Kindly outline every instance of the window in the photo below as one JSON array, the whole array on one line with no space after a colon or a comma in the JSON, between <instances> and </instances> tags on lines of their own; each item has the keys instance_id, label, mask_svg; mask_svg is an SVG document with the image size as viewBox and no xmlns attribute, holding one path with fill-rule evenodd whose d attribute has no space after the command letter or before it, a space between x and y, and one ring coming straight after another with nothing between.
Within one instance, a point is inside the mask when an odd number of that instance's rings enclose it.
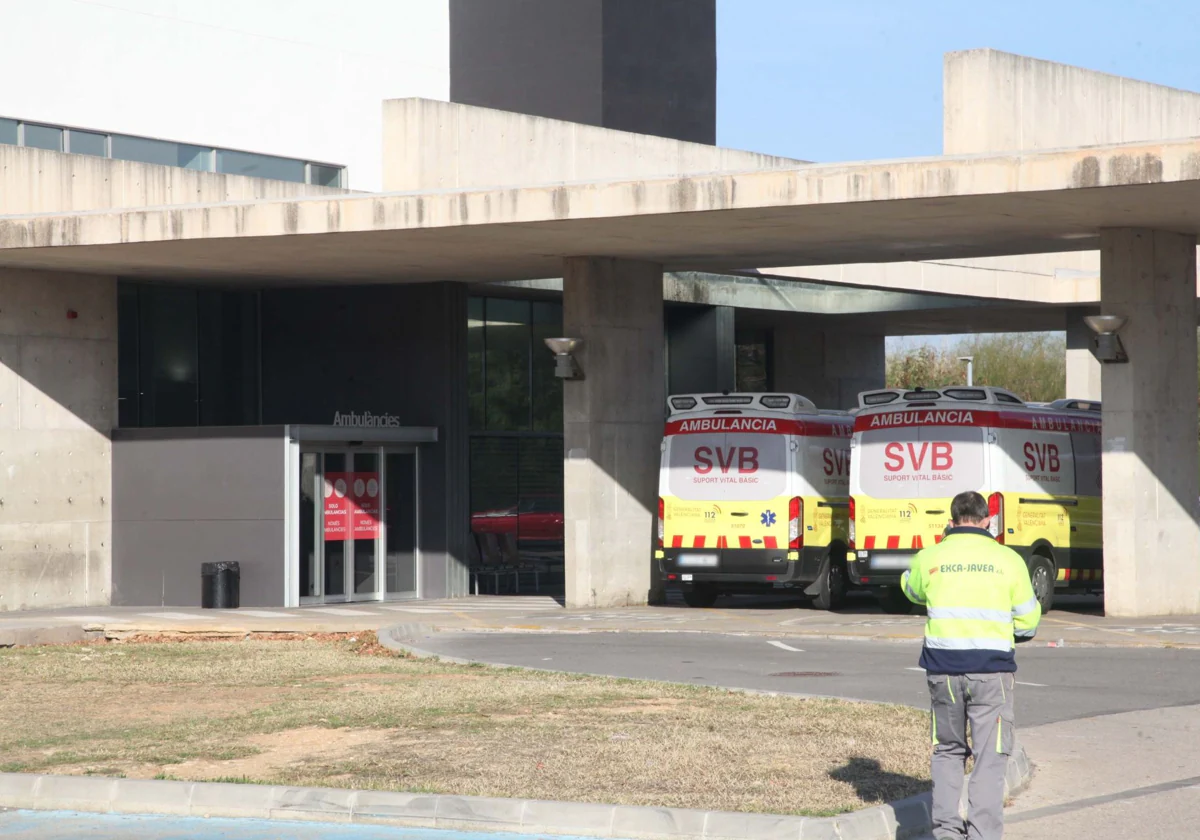
<instances>
[{"instance_id":1,"label":"window","mask_svg":"<svg viewBox=\"0 0 1200 840\"><path fill-rule=\"evenodd\" d=\"M772 390L770 366L770 336L768 330L746 330L737 332L735 337L736 353L735 390L745 392L761 392Z\"/></svg>"},{"instance_id":2,"label":"window","mask_svg":"<svg viewBox=\"0 0 1200 840\"><path fill-rule=\"evenodd\" d=\"M198 426L197 319L196 292L188 289L146 286L139 293L139 366L141 387L140 426Z\"/></svg>"},{"instance_id":3,"label":"window","mask_svg":"<svg viewBox=\"0 0 1200 840\"><path fill-rule=\"evenodd\" d=\"M471 529L477 535L493 534L516 539L522 550L561 553L563 545L563 490L562 383L554 375L554 360L543 339L561 335L562 307L558 302L473 298L468 300L467 360L469 421L472 429L470 470L471 482Z\"/></svg>"},{"instance_id":4,"label":"window","mask_svg":"<svg viewBox=\"0 0 1200 840\"><path fill-rule=\"evenodd\" d=\"M212 149L146 138L114 134L112 138L112 158L144 163L163 165L203 171L212 171Z\"/></svg>"},{"instance_id":5,"label":"window","mask_svg":"<svg viewBox=\"0 0 1200 840\"><path fill-rule=\"evenodd\" d=\"M561 432L563 427L563 381L555 376L555 358L545 344L545 339L557 337L562 333L562 304L535 301L532 305L532 423L534 431Z\"/></svg>"},{"instance_id":6,"label":"window","mask_svg":"<svg viewBox=\"0 0 1200 840\"><path fill-rule=\"evenodd\" d=\"M60 128L29 123L25 123L23 145L53 151L61 152L63 148L63 130Z\"/></svg>"},{"instance_id":7,"label":"window","mask_svg":"<svg viewBox=\"0 0 1200 840\"><path fill-rule=\"evenodd\" d=\"M108 158L107 135L103 134L72 129L68 131L69 152L73 154L82 154Z\"/></svg>"},{"instance_id":8,"label":"window","mask_svg":"<svg viewBox=\"0 0 1200 840\"><path fill-rule=\"evenodd\" d=\"M118 369L119 425L123 427L206 426L252 425L258 423L260 394L258 297L256 293L120 283L118 293Z\"/></svg>"},{"instance_id":9,"label":"window","mask_svg":"<svg viewBox=\"0 0 1200 840\"><path fill-rule=\"evenodd\" d=\"M222 173L305 183L305 163L298 160L222 149L217 151L217 164L216 171Z\"/></svg>"},{"instance_id":10,"label":"window","mask_svg":"<svg viewBox=\"0 0 1200 840\"><path fill-rule=\"evenodd\" d=\"M219 149L144 137L67 128L0 117L0 144L19 145L49 150L209 172L213 171L340 188L345 185L345 167L275 156Z\"/></svg>"},{"instance_id":11,"label":"window","mask_svg":"<svg viewBox=\"0 0 1200 840\"><path fill-rule=\"evenodd\" d=\"M138 287L120 283L118 290L118 426L127 428L139 426L140 399L139 332Z\"/></svg>"},{"instance_id":12,"label":"window","mask_svg":"<svg viewBox=\"0 0 1200 840\"><path fill-rule=\"evenodd\" d=\"M486 429L485 415L484 356L485 345L484 338L484 298L469 298L468 305L467 354L468 380L469 422L471 429Z\"/></svg>"},{"instance_id":13,"label":"window","mask_svg":"<svg viewBox=\"0 0 1200 840\"><path fill-rule=\"evenodd\" d=\"M530 377L531 344L530 305L528 301L498 299L485 299L485 343L486 427L490 430L516 431L529 429L531 400Z\"/></svg>"},{"instance_id":14,"label":"window","mask_svg":"<svg viewBox=\"0 0 1200 840\"><path fill-rule=\"evenodd\" d=\"M310 183L316 185L331 187L341 187L342 168L322 165L313 163L309 165L310 175Z\"/></svg>"},{"instance_id":15,"label":"window","mask_svg":"<svg viewBox=\"0 0 1200 840\"><path fill-rule=\"evenodd\" d=\"M198 314L199 336L198 352L200 425L233 426L257 423L259 398L258 341L258 301L256 295L218 290L204 290L198 294Z\"/></svg>"}]
</instances>

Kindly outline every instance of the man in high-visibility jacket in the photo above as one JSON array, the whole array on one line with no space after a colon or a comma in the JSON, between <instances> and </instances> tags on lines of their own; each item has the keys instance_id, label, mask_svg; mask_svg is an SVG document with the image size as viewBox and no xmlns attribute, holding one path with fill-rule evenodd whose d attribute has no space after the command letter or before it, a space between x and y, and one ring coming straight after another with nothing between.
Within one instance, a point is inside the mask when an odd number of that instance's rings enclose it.
<instances>
[{"instance_id":1,"label":"man in high-visibility jacket","mask_svg":"<svg viewBox=\"0 0 1200 840\"><path fill-rule=\"evenodd\" d=\"M1033 592L1026 564L1016 552L998 543L989 531L990 520L987 502L978 492L958 494L951 503L951 523L941 543L917 553L901 582L908 599L927 608L928 616L920 665L926 670L932 705L933 834L937 840L998 840L1002 836L1005 771L1014 743L1015 642L1032 639L1041 616L1040 605ZM969 785L968 816L964 824L959 812L966 760L973 753L975 762ZM967 722L973 743L968 747Z\"/></svg>"}]
</instances>

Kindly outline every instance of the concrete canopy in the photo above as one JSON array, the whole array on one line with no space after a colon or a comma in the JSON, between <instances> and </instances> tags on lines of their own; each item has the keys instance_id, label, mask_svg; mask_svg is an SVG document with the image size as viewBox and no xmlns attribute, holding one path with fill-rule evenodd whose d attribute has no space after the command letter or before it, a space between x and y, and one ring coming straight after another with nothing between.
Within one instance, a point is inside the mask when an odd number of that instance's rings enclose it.
<instances>
[{"instance_id":1,"label":"concrete canopy","mask_svg":"<svg viewBox=\"0 0 1200 840\"><path fill-rule=\"evenodd\" d=\"M805 166L787 170L708 174L657 179L246 202L0 218L0 266L168 278L334 283L510 280L558 275L563 256L596 254L661 263L669 270L725 270L755 266L876 262L1097 249L1099 230L1116 226L1200 234L1200 142L1200 138L1038 152Z\"/></svg>"}]
</instances>

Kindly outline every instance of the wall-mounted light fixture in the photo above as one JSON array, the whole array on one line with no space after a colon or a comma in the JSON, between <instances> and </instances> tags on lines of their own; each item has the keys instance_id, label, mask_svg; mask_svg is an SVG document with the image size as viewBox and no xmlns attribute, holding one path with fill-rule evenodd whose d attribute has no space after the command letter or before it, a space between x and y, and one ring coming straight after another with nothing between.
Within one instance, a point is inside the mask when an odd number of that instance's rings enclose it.
<instances>
[{"instance_id":1,"label":"wall-mounted light fixture","mask_svg":"<svg viewBox=\"0 0 1200 840\"><path fill-rule=\"evenodd\" d=\"M578 338L559 337L545 339L545 344L556 356L555 376L560 379L573 380L583 379L583 373L572 354L582 345L583 341Z\"/></svg>"},{"instance_id":2,"label":"wall-mounted light fixture","mask_svg":"<svg viewBox=\"0 0 1200 840\"><path fill-rule=\"evenodd\" d=\"M1093 340L1091 350L1096 359L1103 363L1123 363L1128 362L1128 357L1117 333L1128 323L1128 317L1115 315L1095 315L1085 317L1084 321L1092 331L1096 334Z\"/></svg>"}]
</instances>

